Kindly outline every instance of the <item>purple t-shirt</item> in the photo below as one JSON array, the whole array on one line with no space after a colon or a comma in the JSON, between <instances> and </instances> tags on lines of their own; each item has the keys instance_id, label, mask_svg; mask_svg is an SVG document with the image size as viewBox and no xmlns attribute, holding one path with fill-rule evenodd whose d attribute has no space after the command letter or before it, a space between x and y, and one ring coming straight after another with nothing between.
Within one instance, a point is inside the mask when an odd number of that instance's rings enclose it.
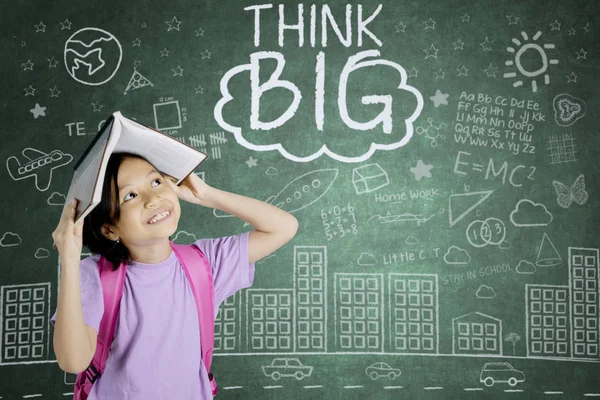
<instances>
[{"instance_id":1,"label":"purple t-shirt","mask_svg":"<svg viewBox=\"0 0 600 400\"><path fill-rule=\"evenodd\" d=\"M104 374L93 385L89 400L119 399L123 400L170 399L186 400L213 399L207 372L201 358L199 337L200 333L195 300L182 267L173 251L168 258L161 263L149 264L136 262L128 267L116 327L115 335ZM248 231L241 234L211 239L201 239L194 242L206 255L212 268L214 284L215 316L222 302L237 291L252 286L255 265L248 262ZM80 286L84 322L98 331L104 309L101 283L97 268L100 255L93 255L82 260L80 264ZM56 318L56 312L51 319L53 326Z\"/></svg>"}]
</instances>

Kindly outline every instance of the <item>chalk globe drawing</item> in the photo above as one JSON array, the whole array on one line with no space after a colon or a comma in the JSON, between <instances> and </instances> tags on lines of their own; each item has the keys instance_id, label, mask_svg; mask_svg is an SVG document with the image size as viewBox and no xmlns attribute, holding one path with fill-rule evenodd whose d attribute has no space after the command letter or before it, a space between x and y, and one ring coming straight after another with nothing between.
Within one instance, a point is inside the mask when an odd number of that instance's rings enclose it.
<instances>
[{"instance_id":1,"label":"chalk globe drawing","mask_svg":"<svg viewBox=\"0 0 600 400\"><path fill-rule=\"evenodd\" d=\"M548 60L545 49L553 49L555 48L554 44L544 44L541 46L536 43L527 43L529 38L526 32L521 32L522 39L526 43L522 43L518 38L513 38L512 41L515 45L520 47L517 51L512 47L507 47L507 51L510 53L515 53L514 61L510 60L506 61L504 65L511 66L516 66L519 73L526 78L532 78L531 84L532 92L537 92L537 84L536 77L544 74L544 82L547 86L550 81L550 76L546 73L548 69L548 64L557 64L560 62L556 59L552 59ZM534 71L529 71L522 66L521 57L527 52L535 52L540 58L542 65L541 67ZM503 74L504 78L513 78L517 76L517 72L508 72ZM533 41L537 41L542 34L539 30L533 37ZM513 83L513 87L517 87L523 84L523 80L519 80Z\"/></svg>"},{"instance_id":2,"label":"chalk globe drawing","mask_svg":"<svg viewBox=\"0 0 600 400\"><path fill-rule=\"evenodd\" d=\"M123 54L121 45L114 35L102 29L88 27L77 31L65 42L64 53L64 63L68 73L77 81L83 84L95 86L103 84L109 81L116 73L121 63Z\"/></svg>"}]
</instances>

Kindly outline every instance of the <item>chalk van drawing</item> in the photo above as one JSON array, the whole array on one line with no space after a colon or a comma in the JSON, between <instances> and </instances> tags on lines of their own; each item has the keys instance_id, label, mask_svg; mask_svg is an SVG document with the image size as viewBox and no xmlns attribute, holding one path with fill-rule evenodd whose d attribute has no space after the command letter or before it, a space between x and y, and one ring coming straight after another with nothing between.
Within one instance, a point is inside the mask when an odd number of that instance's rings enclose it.
<instances>
[{"instance_id":1,"label":"chalk van drawing","mask_svg":"<svg viewBox=\"0 0 600 400\"><path fill-rule=\"evenodd\" d=\"M303 365L298 358L274 358L270 365L262 366L262 370L266 376L270 377L274 380L278 380L283 377L293 377L298 380L301 380L306 377L310 377L314 367Z\"/></svg>"},{"instance_id":2,"label":"chalk van drawing","mask_svg":"<svg viewBox=\"0 0 600 400\"><path fill-rule=\"evenodd\" d=\"M511 386L514 386L525 381L525 375L523 372L516 369L510 364L506 362L491 362L484 365L480 373L480 382L489 387L493 386L496 383L507 383Z\"/></svg>"},{"instance_id":3,"label":"chalk van drawing","mask_svg":"<svg viewBox=\"0 0 600 400\"><path fill-rule=\"evenodd\" d=\"M393 368L388 364L384 362L378 362L371 365L365 369L365 373L373 380L377 380L377 379L386 377L391 380L398 378L401 374L401 370L397 368Z\"/></svg>"}]
</instances>

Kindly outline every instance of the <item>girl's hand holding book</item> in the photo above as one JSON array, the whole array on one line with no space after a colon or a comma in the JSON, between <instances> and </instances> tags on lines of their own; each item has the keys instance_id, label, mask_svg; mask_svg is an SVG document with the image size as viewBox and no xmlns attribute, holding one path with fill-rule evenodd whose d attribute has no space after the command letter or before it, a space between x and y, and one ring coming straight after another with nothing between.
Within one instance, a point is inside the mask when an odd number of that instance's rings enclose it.
<instances>
[{"instance_id":1,"label":"girl's hand holding book","mask_svg":"<svg viewBox=\"0 0 600 400\"><path fill-rule=\"evenodd\" d=\"M73 199L70 203L65 206L58 224L52 235L54 243L54 247L56 247L63 263L68 260L77 265L79 265L82 249L82 241L83 219L81 219L76 225L74 221L76 213L77 200Z\"/></svg>"},{"instance_id":2,"label":"girl's hand holding book","mask_svg":"<svg viewBox=\"0 0 600 400\"><path fill-rule=\"evenodd\" d=\"M178 185L175 184L176 180L169 176L165 176L168 184L176 193L179 199L195 204L204 205L205 196L207 192L211 187L205 183L202 179L192 172Z\"/></svg>"}]
</instances>

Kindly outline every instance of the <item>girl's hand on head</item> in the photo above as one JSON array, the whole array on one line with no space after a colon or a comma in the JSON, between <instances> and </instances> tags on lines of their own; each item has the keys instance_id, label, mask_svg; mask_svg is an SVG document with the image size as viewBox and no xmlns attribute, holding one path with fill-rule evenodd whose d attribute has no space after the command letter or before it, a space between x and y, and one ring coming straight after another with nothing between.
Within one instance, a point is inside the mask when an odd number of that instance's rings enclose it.
<instances>
[{"instance_id":1,"label":"girl's hand on head","mask_svg":"<svg viewBox=\"0 0 600 400\"><path fill-rule=\"evenodd\" d=\"M54 243L54 247L56 247L62 260L70 260L78 265L80 260L82 249L82 241L83 219L75 224L75 219L77 200L75 198L65 206L58 224L52 235Z\"/></svg>"},{"instance_id":2,"label":"girl's hand on head","mask_svg":"<svg viewBox=\"0 0 600 400\"><path fill-rule=\"evenodd\" d=\"M179 199L195 204L203 205L207 191L210 190L210 186L205 183L202 179L192 172L178 185L175 184L176 180L172 177L165 175L166 181L171 188L175 191Z\"/></svg>"}]
</instances>

